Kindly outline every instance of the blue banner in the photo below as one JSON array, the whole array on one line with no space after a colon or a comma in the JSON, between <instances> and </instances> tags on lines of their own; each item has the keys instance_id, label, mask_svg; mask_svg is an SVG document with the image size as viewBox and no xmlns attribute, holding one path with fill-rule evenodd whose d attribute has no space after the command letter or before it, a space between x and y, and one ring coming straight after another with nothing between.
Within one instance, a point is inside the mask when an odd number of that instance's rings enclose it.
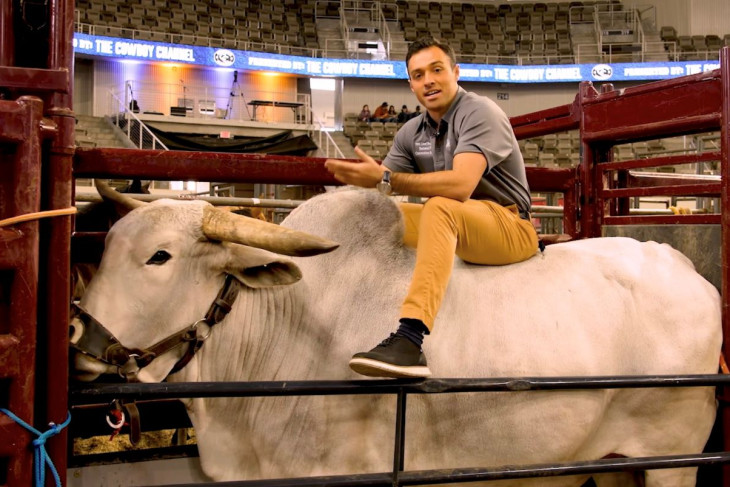
<instances>
[{"instance_id":1,"label":"blue banner","mask_svg":"<svg viewBox=\"0 0 730 487\"><path fill-rule=\"evenodd\" d=\"M408 79L404 61L373 61L317 58L174 44L89 35L76 33L73 42L74 50L76 54L133 60L182 63L200 66L223 67L238 70L270 71L317 77L323 76L391 79ZM595 81L634 81L667 79L719 69L719 61L686 61L682 62L666 62L513 66L507 65L460 64L460 80L465 81L508 83L545 83Z\"/></svg>"}]
</instances>

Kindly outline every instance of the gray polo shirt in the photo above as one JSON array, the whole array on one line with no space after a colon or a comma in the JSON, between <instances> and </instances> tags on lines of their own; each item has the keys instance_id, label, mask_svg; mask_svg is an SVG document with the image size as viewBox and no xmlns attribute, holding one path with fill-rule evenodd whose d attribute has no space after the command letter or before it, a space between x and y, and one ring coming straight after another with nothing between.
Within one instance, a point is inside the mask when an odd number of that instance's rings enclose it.
<instances>
[{"instance_id":1,"label":"gray polo shirt","mask_svg":"<svg viewBox=\"0 0 730 487\"><path fill-rule=\"evenodd\" d=\"M522 155L508 118L498 105L489 99L459 88L456 98L438 127L426 113L410 120L397 132L391 149L383 161L384 165L395 172L426 173L452 169L454 155L464 152L482 153L487 161L487 168L472 195L472 199L492 200L504 206L516 204L523 215L530 211L531 201Z\"/></svg>"}]
</instances>

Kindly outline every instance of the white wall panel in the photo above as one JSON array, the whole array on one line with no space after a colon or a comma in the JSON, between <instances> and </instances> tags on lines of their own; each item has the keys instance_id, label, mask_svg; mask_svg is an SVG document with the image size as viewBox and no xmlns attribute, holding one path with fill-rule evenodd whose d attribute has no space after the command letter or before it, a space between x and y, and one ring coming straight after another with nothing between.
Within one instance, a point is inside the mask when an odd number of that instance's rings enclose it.
<instances>
[{"instance_id":1,"label":"white wall panel","mask_svg":"<svg viewBox=\"0 0 730 487\"><path fill-rule=\"evenodd\" d=\"M726 0L690 0L690 33L693 35L702 35L715 34L721 37L725 34L730 34L730 1Z\"/></svg>"},{"instance_id":2,"label":"white wall panel","mask_svg":"<svg viewBox=\"0 0 730 487\"><path fill-rule=\"evenodd\" d=\"M73 109L75 113L85 115L93 115L94 72L93 74L94 65L94 61L90 59L79 59L75 61L74 72L74 81L73 104Z\"/></svg>"},{"instance_id":3,"label":"white wall panel","mask_svg":"<svg viewBox=\"0 0 730 487\"><path fill-rule=\"evenodd\" d=\"M515 116L572 102L578 90L577 84L508 85L467 82L461 84L466 90L475 92L488 97L499 104L502 109L510 116ZM343 98L343 112L359 113L363 104L368 104L372 112L379 105L384 101L395 106L398 112L404 103L412 111L418 103L417 99L410 89L407 81L380 80L346 79ZM508 100L497 100L497 93L507 94Z\"/></svg>"},{"instance_id":4,"label":"white wall panel","mask_svg":"<svg viewBox=\"0 0 730 487\"><path fill-rule=\"evenodd\" d=\"M679 35L690 35L690 5L689 0L662 0L660 1L655 1L657 27L660 28L663 26L671 26L675 28Z\"/></svg>"},{"instance_id":5,"label":"white wall panel","mask_svg":"<svg viewBox=\"0 0 730 487\"><path fill-rule=\"evenodd\" d=\"M679 35L704 35L713 34L721 36L730 33L730 1L726 0L655 0L652 4L656 6L657 26L674 26ZM640 6L642 2L636 2Z\"/></svg>"},{"instance_id":6,"label":"white wall panel","mask_svg":"<svg viewBox=\"0 0 730 487\"><path fill-rule=\"evenodd\" d=\"M494 101L511 117L562 105L572 103L578 91L578 84L574 83L558 84L497 84L475 83L461 83L465 89L488 97Z\"/></svg>"}]
</instances>

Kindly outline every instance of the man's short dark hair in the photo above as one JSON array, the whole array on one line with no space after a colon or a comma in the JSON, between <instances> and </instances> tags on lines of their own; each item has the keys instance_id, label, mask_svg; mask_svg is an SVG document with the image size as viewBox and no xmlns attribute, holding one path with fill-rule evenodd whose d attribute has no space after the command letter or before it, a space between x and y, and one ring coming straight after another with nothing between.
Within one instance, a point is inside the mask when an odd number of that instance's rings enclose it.
<instances>
[{"instance_id":1,"label":"man's short dark hair","mask_svg":"<svg viewBox=\"0 0 730 487\"><path fill-rule=\"evenodd\" d=\"M407 72L408 70L408 65L411 57L422 50L431 47L436 47L442 50L450 59L453 68L456 64L456 58L455 53L452 47L446 43L438 40L433 37L428 36L426 37L422 37L410 44L407 53L405 60Z\"/></svg>"}]
</instances>

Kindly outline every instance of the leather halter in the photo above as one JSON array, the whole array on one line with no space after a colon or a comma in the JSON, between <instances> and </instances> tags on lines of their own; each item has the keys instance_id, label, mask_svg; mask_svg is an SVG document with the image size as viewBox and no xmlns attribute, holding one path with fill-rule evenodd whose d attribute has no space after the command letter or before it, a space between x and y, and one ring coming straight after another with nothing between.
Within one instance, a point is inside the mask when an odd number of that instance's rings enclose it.
<instances>
[{"instance_id":1,"label":"leather halter","mask_svg":"<svg viewBox=\"0 0 730 487\"><path fill-rule=\"evenodd\" d=\"M224 284L203 318L147 348L127 348L95 318L77 305L77 318L83 322L84 326L81 336L70 345L78 351L104 363L117 367L119 375L127 379L135 376L143 368L147 366L156 358L184 344L188 344L186 351L170 372L175 373L188 364L210 335L213 326L222 321L231 310L239 292L239 282L232 275L227 274ZM199 324L207 325L207 330L203 333Z\"/></svg>"}]
</instances>

